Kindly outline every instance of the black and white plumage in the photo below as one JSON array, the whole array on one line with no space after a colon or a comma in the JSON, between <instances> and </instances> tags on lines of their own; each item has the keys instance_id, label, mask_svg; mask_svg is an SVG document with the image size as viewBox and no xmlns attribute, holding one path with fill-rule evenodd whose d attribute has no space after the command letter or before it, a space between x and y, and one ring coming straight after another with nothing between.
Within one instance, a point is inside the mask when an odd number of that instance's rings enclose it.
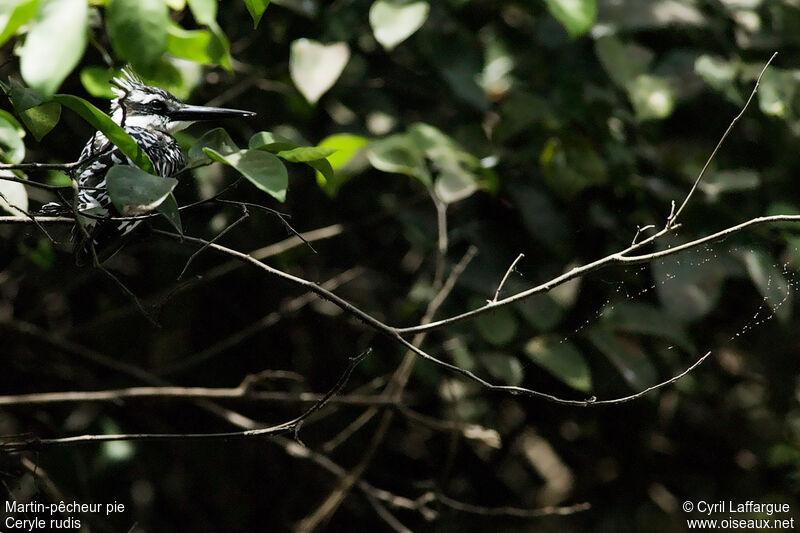
<instances>
[{"instance_id":1,"label":"black and white plumage","mask_svg":"<svg viewBox=\"0 0 800 533\"><path fill-rule=\"evenodd\" d=\"M185 166L186 161L178 143L172 135L196 121L223 118L253 116L252 112L229 109L186 105L164 89L146 85L131 72L126 70L123 75L112 80L112 89L117 96L111 103L111 118L125 130L150 158L156 174L164 178L174 176ZM108 217L116 218L121 216L114 206L106 188L106 174L112 166L134 164L100 132L96 132L80 153L80 161L86 162L77 169L77 182L79 189L77 204L78 213L83 214L82 223L88 234L89 240L79 230L75 232L79 237L75 247L76 259L79 264L93 258L93 250L101 261L116 253L125 242L125 238L142 220L102 220ZM41 213L50 215L72 213L73 207L56 201L42 206Z\"/></svg>"}]
</instances>

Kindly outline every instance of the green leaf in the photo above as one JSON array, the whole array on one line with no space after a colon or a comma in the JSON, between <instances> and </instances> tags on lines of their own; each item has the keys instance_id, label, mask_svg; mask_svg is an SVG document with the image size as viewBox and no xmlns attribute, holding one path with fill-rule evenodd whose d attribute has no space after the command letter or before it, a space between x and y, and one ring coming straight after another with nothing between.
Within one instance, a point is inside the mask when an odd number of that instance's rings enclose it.
<instances>
[{"instance_id":1,"label":"green leaf","mask_svg":"<svg viewBox=\"0 0 800 533\"><path fill-rule=\"evenodd\" d=\"M216 24L217 11L218 7L218 0L188 0L189 7L196 21L200 24L211 26Z\"/></svg>"},{"instance_id":2,"label":"green leaf","mask_svg":"<svg viewBox=\"0 0 800 533\"><path fill-rule=\"evenodd\" d=\"M369 12L369 21L376 39L386 50L391 50L416 32L424 23L428 16L430 8L429 2L419 1L403 4L387 0L376 0L372 5Z\"/></svg>"},{"instance_id":3,"label":"green leaf","mask_svg":"<svg viewBox=\"0 0 800 533\"><path fill-rule=\"evenodd\" d=\"M118 125L107 115L85 100L71 95L59 94L53 96L52 101L56 102L73 110L96 129L100 131L142 170L148 173L153 171L152 163L147 155L135 141Z\"/></svg>"},{"instance_id":4,"label":"green leaf","mask_svg":"<svg viewBox=\"0 0 800 533\"><path fill-rule=\"evenodd\" d=\"M0 32L0 46L16 33L19 28L30 21L36 14L38 3L39 0L14 0L3 2L0 6L0 27L3 29Z\"/></svg>"},{"instance_id":5,"label":"green leaf","mask_svg":"<svg viewBox=\"0 0 800 533\"><path fill-rule=\"evenodd\" d=\"M317 179L319 183L319 176L321 175L324 181L323 185L334 180L335 176L334 170L330 162L326 159L318 159L320 160L308 161L307 164L316 170L318 175Z\"/></svg>"},{"instance_id":6,"label":"green leaf","mask_svg":"<svg viewBox=\"0 0 800 533\"><path fill-rule=\"evenodd\" d=\"M14 120L13 122L4 118L0 118L0 151L5 158L11 163L20 163L25 158L25 146L22 138L24 131L19 128L19 124Z\"/></svg>"},{"instance_id":7,"label":"green leaf","mask_svg":"<svg viewBox=\"0 0 800 533\"><path fill-rule=\"evenodd\" d=\"M544 0L550 12L565 28L570 36L574 38L586 33L593 25L597 16L597 5L596 0Z\"/></svg>"},{"instance_id":8,"label":"green leaf","mask_svg":"<svg viewBox=\"0 0 800 533\"><path fill-rule=\"evenodd\" d=\"M792 301L792 291L784 275L775 263L774 259L767 253L759 249L750 249L741 253L743 262L752 281L764 299L766 305L770 307L781 322L787 322L791 315Z\"/></svg>"},{"instance_id":9,"label":"green leaf","mask_svg":"<svg viewBox=\"0 0 800 533\"><path fill-rule=\"evenodd\" d=\"M20 113L20 117L27 128L34 136L38 142L48 133L53 129L60 119L61 109L61 105L55 102L48 102L35 107L30 108Z\"/></svg>"},{"instance_id":10,"label":"green leaf","mask_svg":"<svg viewBox=\"0 0 800 533\"><path fill-rule=\"evenodd\" d=\"M239 150L238 146L234 142L224 128L218 127L207 132L202 136L193 144L188 153L188 164L191 166L207 163L213 160L204 152L204 148L211 148L217 153L223 155L228 155Z\"/></svg>"},{"instance_id":11,"label":"green leaf","mask_svg":"<svg viewBox=\"0 0 800 533\"><path fill-rule=\"evenodd\" d=\"M46 96L53 94L81 59L87 43L88 21L88 3L84 0L40 0L37 12L20 53L20 71L26 83Z\"/></svg>"},{"instance_id":12,"label":"green leaf","mask_svg":"<svg viewBox=\"0 0 800 533\"><path fill-rule=\"evenodd\" d=\"M169 11L163 0L109 0L106 10L106 28L113 47L120 59L129 61L138 72L147 75L152 75L159 60L167 48L169 17Z\"/></svg>"},{"instance_id":13,"label":"green leaf","mask_svg":"<svg viewBox=\"0 0 800 533\"><path fill-rule=\"evenodd\" d=\"M37 90L25 87L22 83L11 77L8 89L8 94L17 113L20 113L26 110L44 103L45 101L41 94Z\"/></svg>"},{"instance_id":14,"label":"green leaf","mask_svg":"<svg viewBox=\"0 0 800 533\"><path fill-rule=\"evenodd\" d=\"M325 159L333 169L330 176L318 172L317 177L318 184L329 194L335 195L343 184L347 182L352 173L350 167L354 159L370 141L366 137L349 134L334 134L322 140L317 146L337 150Z\"/></svg>"},{"instance_id":15,"label":"green leaf","mask_svg":"<svg viewBox=\"0 0 800 533\"><path fill-rule=\"evenodd\" d=\"M582 353L568 339L560 340L556 336L544 335L529 340L526 344L524 350L528 357L555 377L570 387L583 392L589 392L592 388L591 373L588 365Z\"/></svg>"},{"instance_id":16,"label":"green leaf","mask_svg":"<svg viewBox=\"0 0 800 533\"><path fill-rule=\"evenodd\" d=\"M246 6L253 20L254 28L257 28L265 10L269 4L269 0L245 0Z\"/></svg>"},{"instance_id":17,"label":"green leaf","mask_svg":"<svg viewBox=\"0 0 800 533\"><path fill-rule=\"evenodd\" d=\"M587 336L597 349L608 358L634 390L642 390L655 384L657 377L657 372L652 363L639 346L631 342L625 341L604 327L594 327L588 331Z\"/></svg>"},{"instance_id":18,"label":"green leaf","mask_svg":"<svg viewBox=\"0 0 800 533\"><path fill-rule=\"evenodd\" d=\"M445 169L440 173L435 182L434 187L437 197L447 204L454 203L464 199L472 195L478 189L478 185L474 175L456 166L449 169Z\"/></svg>"},{"instance_id":19,"label":"green leaf","mask_svg":"<svg viewBox=\"0 0 800 533\"><path fill-rule=\"evenodd\" d=\"M113 77L119 74L117 70L99 66L90 66L83 68L80 72L80 80L85 90L92 96L98 98L111 99L116 96L112 90L110 83Z\"/></svg>"},{"instance_id":20,"label":"green leaf","mask_svg":"<svg viewBox=\"0 0 800 533\"><path fill-rule=\"evenodd\" d=\"M291 77L297 88L310 104L314 104L333 86L342 73L350 57L350 50L348 44L344 42L334 43L326 45L309 39L302 38L294 41L291 45L289 66Z\"/></svg>"},{"instance_id":21,"label":"green leaf","mask_svg":"<svg viewBox=\"0 0 800 533\"><path fill-rule=\"evenodd\" d=\"M123 216L132 216L150 212L157 208L170 194L179 181L173 178L165 178L147 173L136 167L128 165L118 165L110 168L106 175L106 182L109 194L113 204Z\"/></svg>"},{"instance_id":22,"label":"green leaf","mask_svg":"<svg viewBox=\"0 0 800 533\"><path fill-rule=\"evenodd\" d=\"M524 378L524 370L519 360L513 356L501 353L488 353L479 355L479 359L491 375L508 385L515 386L519 386L522 382Z\"/></svg>"},{"instance_id":23,"label":"green leaf","mask_svg":"<svg viewBox=\"0 0 800 533\"><path fill-rule=\"evenodd\" d=\"M286 193L288 186L288 173L282 162L273 154L260 150L243 150L225 155L221 154L210 148L204 148L203 151L214 160L228 165L234 168L257 187L266 192L281 202L285 201Z\"/></svg>"},{"instance_id":24,"label":"green leaf","mask_svg":"<svg viewBox=\"0 0 800 533\"><path fill-rule=\"evenodd\" d=\"M249 149L260 149L275 153L286 150L290 150L299 147L296 143L285 137L271 132L262 131L255 134L250 138L248 145Z\"/></svg>"},{"instance_id":25,"label":"green leaf","mask_svg":"<svg viewBox=\"0 0 800 533\"><path fill-rule=\"evenodd\" d=\"M208 49L209 56L217 62L222 67L229 72L233 72L232 59L230 53L230 44L228 38L216 22L212 22L208 24L211 34L211 38Z\"/></svg>"},{"instance_id":26,"label":"green leaf","mask_svg":"<svg viewBox=\"0 0 800 533\"><path fill-rule=\"evenodd\" d=\"M324 147L299 147L281 151L275 155L285 160L291 162L308 162L323 159L335 152L335 149Z\"/></svg>"},{"instance_id":27,"label":"green leaf","mask_svg":"<svg viewBox=\"0 0 800 533\"><path fill-rule=\"evenodd\" d=\"M502 346L510 342L516 335L518 328L517 319L511 310L506 307L501 307L490 312L481 314L476 317L475 322L478 331L483 338L488 342L496 346Z\"/></svg>"},{"instance_id":28,"label":"green leaf","mask_svg":"<svg viewBox=\"0 0 800 533\"><path fill-rule=\"evenodd\" d=\"M28 196L24 184L0 179L0 211L5 211L15 215L24 215L23 211L28 212ZM0 170L0 176L6 176L11 177L15 175L10 171L4 170ZM0 135L2 131L0 128Z\"/></svg>"},{"instance_id":29,"label":"green leaf","mask_svg":"<svg viewBox=\"0 0 800 533\"><path fill-rule=\"evenodd\" d=\"M412 139L408 135L396 134L377 141L373 142L367 151L367 157L374 168L386 172L403 174L417 178L429 188L432 184L431 176L428 171L423 153Z\"/></svg>"},{"instance_id":30,"label":"green leaf","mask_svg":"<svg viewBox=\"0 0 800 533\"><path fill-rule=\"evenodd\" d=\"M209 45L213 35L207 30L187 30L182 28L176 24L170 23L168 29L167 51L174 56L194 61L203 64L215 64L219 61L214 59L209 55Z\"/></svg>"},{"instance_id":31,"label":"green leaf","mask_svg":"<svg viewBox=\"0 0 800 533\"><path fill-rule=\"evenodd\" d=\"M164 200L164 201L159 204L157 208L158 212L164 216L167 220L179 234L183 234L179 208L173 193L171 191Z\"/></svg>"}]
</instances>

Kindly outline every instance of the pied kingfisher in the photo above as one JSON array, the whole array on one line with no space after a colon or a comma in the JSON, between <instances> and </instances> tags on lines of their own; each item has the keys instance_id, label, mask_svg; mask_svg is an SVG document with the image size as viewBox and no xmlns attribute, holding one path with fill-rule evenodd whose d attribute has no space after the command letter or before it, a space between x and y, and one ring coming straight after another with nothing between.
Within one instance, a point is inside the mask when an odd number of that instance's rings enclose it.
<instances>
[{"instance_id":1,"label":"pied kingfisher","mask_svg":"<svg viewBox=\"0 0 800 533\"><path fill-rule=\"evenodd\" d=\"M177 141L172 135L196 121L222 118L254 116L254 112L211 107L187 105L165 90L145 85L136 75L126 69L120 76L112 80L111 85L116 97L111 104L111 118L126 131L151 159L155 173L162 177L172 177L184 168L186 161ZM113 166L134 164L98 130L83 149L79 161L87 161L77 169L77 182L78 186L77 211L91 216L81 218L89 240L76 229L75 233L79 239L75 246L76 261L80 264L91 262L95 254L101 262L120 250L126 239L122 238L133 230L142 220L112 221L101 217L120 217L107 192L105 179L107 171ZM50 215L72 213L72 207L59 202L52 202L42 206L41 213Z\"/></svg>"}]
</instances>

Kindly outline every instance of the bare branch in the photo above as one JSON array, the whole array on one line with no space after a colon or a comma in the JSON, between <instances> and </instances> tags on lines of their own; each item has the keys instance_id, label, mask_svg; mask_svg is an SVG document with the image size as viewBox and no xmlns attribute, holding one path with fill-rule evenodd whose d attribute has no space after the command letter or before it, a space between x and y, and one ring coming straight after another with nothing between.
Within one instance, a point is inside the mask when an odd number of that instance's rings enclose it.
<instances>
[{"instance_id":1,"label":"bare branch","mask_svg":"<svg viewBox=\"0 0 800 533\"><path fill-rule=\"evenodd\" d=\"M518 262L524 257L524 253L520 253L507 270L501 281L498 286L493 299L489 302L497 302L500 293L506 281L509 276L514 270Z\"/></svg>"},{"instance_id":2,"label":"bare branch","mask_svg":"<svg viewBox=\"0 0 800 533\"><path fill-rule=\"evenodd\" d=\"M41 224L71 224L75 222L75 219L71 217L61 216L35 216L35 222ZM29 224L33 222L29 217L21 216L0 216L0 224Z\"/></svg>"},{"instance_id":3,"label":"bare branch","mask_svg":"<svg viewBox=\"0 0 800 533\"><path fill-rule=\"evenodd\" d=\"M345 386L355 367L372 351L369 350L350 360L344 372L332 389L300 415L289 421L273 426L234 432L200 433L151 434L147 433L129 434L94 434L69 437L45 439L35 437L21 438L0 443L0 450L8 452L16 452L44 447L70 445L85 443L117 441L145 441L228 439L260 437L283 433L294 430L306 419L320 409Z\"/></svg>"},{"instance_id":4,"label":"bare branch","mask_svg":"<svg viewBox=\"0 0 800 533\"><path fill-rule=\"evenodd\" d=\"M241 387L225 388L166 386L155 387L139 387L94 391L71 391L12 395L0 396L0 406L12 407L61 403L92 402L116 402L141 399L175 399L184 400L207 399L229 399L266 402L295 403L312 403L320 401L322 394L307 392L294 393L270 391L248 390ZM394 402L379 395L348 394L337 396L329 400L330 404L370 406L381 405L394 406Z\"/></svg>"},{"instance_id":5,"label":"bare branch","mask_svg":"<svg viewBox=\"0 0 800 533\"><path fill-rule=\"evenodd\" d=\"M52 170L71 171L85 163L83 160L69 163L27 163L5 164L0 164L0 170L19 170L27 172L36 172Z\"/></svg>"}]
</instances>

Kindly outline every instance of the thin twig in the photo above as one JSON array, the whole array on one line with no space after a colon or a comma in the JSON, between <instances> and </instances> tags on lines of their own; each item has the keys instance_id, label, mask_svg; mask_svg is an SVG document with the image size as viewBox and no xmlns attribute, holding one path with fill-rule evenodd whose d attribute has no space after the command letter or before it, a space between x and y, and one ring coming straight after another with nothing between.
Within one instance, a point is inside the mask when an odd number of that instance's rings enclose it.
<instances>
[{"instance_id":1,"label":"thin twig","mask_svg":"<svg viewBox=\"0 0 800 533\"><path fill-rule=\"evenodd\" d=\"M749 97L740 111L731 122L705 163L689 192L677 210L668 218L667 227L673 226L675 222L692 197L706 171L724 142L738 121L744 114L757 92L761 80L767 69L779 52L774 52L762 69L751 92Z\"/></svg>"},{"instance_id":2,"label":"thin twig","mask_svg":"<svg viewBox=\"0 0 800 533\"><path fill-rule=\"evenodd\" d=\"M77 168L86 162L82 160L71 162L72 163L36 163L38 162L27 163L0 164L0 170L19 170L29 172L55 170L70 171Z\"/></svg>"},{"instance_id":3,"label":"thin twig","mask_svg":"<svg viewBox=\"0 0 800 533\"><path fill-rule=\"evenodd\" d=\"M520 253L507 270L500 283L491 302L497 302L500 293L506 281L509 276L514 270L518 262L524 257L524 253Z\"/></svg>"},{"instance_id":4,"label":"thin twig","mask_svg":"<svg viewBox=\"0 0 800 533\"><path fill-rule=\"evenodd\" d=\"M230 200L218 199L218 203L224 203L243 206L246 206L258 209L271 213L277 217L285 227L290 234L292 234L303 241L314 253L317 253L311 244L304 238L302 234L295 229L286 219L291 217L291 216L271 208L256 203L236 201Z\"/></svg>"},{"instance_id":5,"label":"thin twig","mask_svg":"<svg viewBox=\"0 0 800 533\"><path fill-rule=\"evenodd\" d=\"M246 206L242 206L242 215L237 220L230 224L216 235L205 245L193 253L186 262L182 270L176 280L181 280L185 274L192 262L197 257L208 248L208 246L222 238L225 234L229 232L249 217L249 213Z\"/></svg>"},{"instance_id":6,"label":"thin twig","mask_svg":"<svg viewBox=\"0 0 800 533\"><path fill-rule=\"evenodd\" d=\"M568 506L552 506L536 509L525 509L506 506L496 507L490 507L480 506L459 501L440 493L428 492L420 498L430 502L437 501L446 506L457 511L484 516L501 516L521 518L533 518L556 515L561 516L569 515L590 510L592 505L587 502Z\"/></svg>"}]
</instances>

